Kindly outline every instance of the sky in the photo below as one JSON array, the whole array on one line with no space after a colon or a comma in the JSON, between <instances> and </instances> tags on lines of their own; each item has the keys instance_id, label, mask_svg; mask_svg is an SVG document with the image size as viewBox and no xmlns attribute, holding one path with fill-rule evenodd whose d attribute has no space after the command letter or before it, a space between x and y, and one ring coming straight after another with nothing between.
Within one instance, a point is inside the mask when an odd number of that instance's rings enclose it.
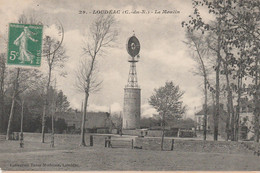
<instances>
[{"instance_id":1,"label":"sky","mask_svg":"<svg viewBox=\"0 0 260 173\"><path fill-rule=\"evenodd\" d=\"M86 35L91 23L99 14L93 14L93 11L104 10L120 10L120 14L115 14L119 34L114 47L106 50L106 55L102 57L98 57L99 74L99 78L103 80L102 89L97 93L91 94L89 100L89 111L107 111L111 110L112 113L122 111L123 103L124 88L127 82L130 65L128 61L129 56L126 49L126 40L133 35L133 30L141 45L140 58L137 67L138 83L141 89L141 117L151 117L156 111L149 105L148 100L153 93L155 88L158 88L164 85L166 81L173 81L174 85L179 85L181 90L185 92L182 99L187 108L186 117L193 118L195 113L201 108L203 95L201 88L202 80L200 76L195 76L192 72L195 67L195 62L192 60L190 51L183 41L185 41L185 30L181 26L181 21L188 20L188 16L193 13L191 0L109 0L76 0L78 1L67 0L0 0L0 14L1 18L0 23L0 52L7 52L6 48L8 35L8 23L17 23L18 17L23 13L28 13L33 11L34 15L44 20L60 21L64 29L64 39L62 44L65 48L68 59L63 70L67 73L66 78L59 76L59 71L55 71L54 75L57 79L57 88L62 90L70 102L72 108L81 109L81 105L84 98L84 94L78 92L75 88L75 71L81 58L85 58L82 51L83 41L88 39ZM145 10L151 12L148 14L122 14L126 9L130 12ZM180 13L168 14L155 14L155 10L160 11L166 10L171 11L177 11ZM44 60L40 69L45 73L47 70ZM50 28L44 33L55 33L55 29ZM79 14L79 11L85 11L89 14Z\"/></svg>"}]
</instances>

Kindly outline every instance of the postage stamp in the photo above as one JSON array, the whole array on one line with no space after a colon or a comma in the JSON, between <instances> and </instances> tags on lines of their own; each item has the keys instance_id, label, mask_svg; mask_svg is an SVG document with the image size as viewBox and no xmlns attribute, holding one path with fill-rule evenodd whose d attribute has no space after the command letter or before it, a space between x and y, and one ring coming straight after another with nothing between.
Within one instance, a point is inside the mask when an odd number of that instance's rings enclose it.
<instances>
[{"instance_id":1,"label":"postage stamp","mask_svg":"<svg viewBox=\"0 0 260 173\"><path fill-rule=\"evenodd\" d=\"M43 26L42 25L22 24L10 23L9 26L8 50L7 63L8 65L29 66L40 66L41 64L42 41Z\"/></svg>"}]
</instances>

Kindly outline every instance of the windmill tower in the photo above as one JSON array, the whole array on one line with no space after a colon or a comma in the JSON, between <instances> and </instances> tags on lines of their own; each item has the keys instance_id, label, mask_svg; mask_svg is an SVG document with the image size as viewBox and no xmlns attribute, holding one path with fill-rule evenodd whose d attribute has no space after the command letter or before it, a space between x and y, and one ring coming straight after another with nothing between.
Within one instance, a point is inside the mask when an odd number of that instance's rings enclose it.
<instances>
[{"instance_id":1,"label":"windmill tower","mask_svg":"<svg viewBox=\"0 0 260 173\"><path fill-rule=\"evenodd\" d=\"M130 56L128 60L129 64L130 62L130 67L127 85L125 86L124 91L124 98L123 117L123 129L136 129L140 128L140 123L141 103L141 90L138 85L136 67L136 63L138 62L140 49L140 44L138 39L134 35L128 39L127 44L127 51Z\"/></svg>"}]
</instances>

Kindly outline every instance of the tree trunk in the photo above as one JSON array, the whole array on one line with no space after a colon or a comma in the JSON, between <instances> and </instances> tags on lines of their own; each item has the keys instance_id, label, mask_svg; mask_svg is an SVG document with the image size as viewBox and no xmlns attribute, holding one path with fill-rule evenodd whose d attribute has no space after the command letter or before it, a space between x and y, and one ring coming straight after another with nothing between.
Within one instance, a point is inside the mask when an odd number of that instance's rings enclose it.
<instances>
[{"instance_id":1,"label":"tree trunk","mask_svg":"<svg viewBox=\"0 0 260 173\"><path fill-rule=\"evenodd\" d=\"M22 100L22 104L21 117L21 129L20 130L22 134L23 132L23 125L24 111L24 100Z\"/></svg>"},{"instance_id":2,"label":"tree trunk","mask_svg":"<svg viewBox=\"0 0 260 173\"><path fill-rule=\"evenodd\" d=\"M162 125L163 128L162 133L161 146L161 151L163 151L164 140L165 126L165 116L163 112L163 115L162 120L163 118L162 123L163 127Z\"/></svg>"},{"instance_id":3,"label":"tree trunk","mask_svg":"<svg viewBox=\"0 0 260 173\"><path fill-rule=\"evenodd\" d=\"M232 91L230 85L228 70L226 62L224 64L226 80L227 88L227 93L228 91L227 98L227 109L228 113L226 121L226 140L227 142L230 138L231 136L231 139L234 139L232 134L234 131L234 123L232 123L232 119L234 118L233 115L234 117L233 100ZM227 62L227 59L226 60Z\"/></svg>"},{"instance_id":4,"label":"tree trunk","mask_svg":"<svg viewBox=\"0 0 260 173\"><path fill-rule=\"evenodd\" d=\"M81 141L80 146L86 146L85 139L85 122L86 120L87 106L89 94L87 90L85 93L85 96L84 109L82 117L81 132Z\"/></svg>"},{"instance_id":5,"label":"tree trunk","mask_svg":"<svg viewBox=\"0 0 260 173\"><path fill-rule=\"evenodd\" d=\"M3 109L4 105L3 97L4 97L1 92L0 94L0 127L1 125L0 129L0 133L2 133L4 131L5 117L4 119L5 116L4 111L4 107Z\"/></svg>"},{"instance_id":6,"label":"tree trunk","mask_svg":"<svg viewBox=\"0 0 260 173\"><path fill-rule=\"evenodd\" d=\"M15 93L14 91L12 98L12 101L10 113L8 124L6 138L6 140L10 140L10 130L13 117L14 112L13 114L14 111L15 99L15 95L14 97Z\"/></svg>"},{"instance_id":7,"label":"tree trunk","mask_svg":"<svg viewBox=\"0 0 260 173\"><path fill-rule=\"evenodd\" d=\"M221 56L220 52L221 48L221 30L221 21L222 20L218 19L218 29L219 35L218 33L217 48L217 52L216 69L216 101L215 109L214 126L214 141L217 141L218 139L218 127L219 121L220 107L219 103L220 91L220 70Z\"/></svg>"},{"instance_id":8,"label":"tree trunk","mask_svg":"<svg viewBox=\"0 0 260 173\"><path fill-rule=\"evenodd\" d=\"M214 141L217 141L218 139L218 127L219 121L220 107L219 103L220 91L220 85L219 81L220 81L219 77L220 69L220 59L218 56L217 60L216 75L216 100L215 111L214 126Z\"/></svg>"},{"instance_id":9,"label":"tree trunk","mask_svg":"<svg viewBox=\"0 0 260 173\"><path fill-rule=\"evenodd\" d=\"M255 123L254 124L254 141L258 143L259 141L259 118L260 112L259 103L255 103L258 104L255 109L254 114Z\"/></svg>"},{"instance_id":10,"label":"tree trunk","mask_svg":"<svg viewBox=\"0 0 260 173\"><path fill-rule=\"evenodd\" d=\"M4 95L1 89L0 94L0 127L1 125L0 129L0 132L4 132L5 130L6 125L5 124L6 120L5 115L5 110L4 106L5 108L4 99Z\"/></svg>"},{"instance_id":11,"label":"tree trunk","mask_svg":"<svg viewBox=\"0 0 260 173\"><path fill-rule=\"evenodd\" d=\"M47 81L46 91L46 95L44 101L43 111L42 120L42 141L40 142L44 143L45 141L45 122L46 112L48 105L49 89L51 78L52 67L50 65L49 69L48 82Z\"/></svg>"},{"instance_id":12,"label":"tree trunk","mask_svg":"<svg viewBox=\"0 0 260 173\"><path fill-rule=\"evenodd\" d=\"M234 109L233 100L232 92L230 93L231 95L230 94L231 103L230 101L231 105L230 104L231 112L231 122L230 126L231 130L231 141L234 141L235 140L235 136L234 133L235 135L235 130L234 126L235 122L235 113Z\"/></svg>"},{"instance_id":13,"label":"tree trunk","mask_svg":"<svg viewBox=\"0 0 260 173\"><path fill-rule=\"evenodd\" d=\"M239 123L240 117L240 105L241 95L242 79L241 77L238 77L238 84L237 82L238 88L238 94L237 105L236 109L235 124L235 136L234 134L235 138L235 141L238 141L239 137L239 125L240 121Z\"/></svg>"},{"instance_id":14,"label":"tree trunk","mask_svg":"<svg viewBox=\"0 0 260 173\"><path fill-rule=\"evenodd\" d=\"M46 109L46 104L44 100L43 110L42 121L42 141L40 142L44 143L45 141L44 142L45 138L45 117L46 111L45 113Z\"/></svg>"},{"instance_id":15,"label":"tree trunk","mask_svg":"<svg viewBox=\"0 0 260 173\"><path fill-rule=\"evenodd\" d=\"M16 78L14 82L14 89L12 97L12 102L9 118L8 125L7 129L6 140L10 140L10 130L13 117L14 112L15 100L18 88L18 81L20 72L20 68L17 68L17 73Z\"/></svg>"},{"instance_id":16,"label":"tree trunk","mask_svg":"<svg viewBox=\"0 0 260 173\"><path fill-rule=\"evenodd\" d=\"M24 100L22 97L21 107L22 106L21 115L21 119L20 134L20 147L23 148L23 126L24 112Z\"/></svg>"},{"instance_id":17,"label":"tree trunk","mask_svg":"<svg viewBox=\"0 0 260 173\"><path fill-rule=\"evenodd\" d=\"M6 125L5 124L6 119L5 114L4 93L4 87L5 71L5 63L1 64L3 65L1 73L0 86L0 127L1 125L0 129L0 132L4 132L5 130Z\"/></svg>"},{"instance_id":18,"label":"tree trunk","mask_svg":"<svg viewBox=\"0 0 260 173\"><path fill-rule=\"evenodd\" d=\"M203 133L203 139L206 140L207 130L207 113L208 115L207 108L208 110L207 105L207 74L203 59L202 58L201 53L200 53L198 45L197 45L195 40L192 39L196 48L196 50L198 54L199 59L202 67L204 80L204 103L203 107L204 111Z\"/></svg>"},{"instance_id":19,"label":"tree trunk","mask_svg":"<svg viewBox=\"0 0 260 173\"><path fill-rule=\"evenodd\" d=\"M227 106L227 110L226 125L226 130L225 128L226 132L226 139L224 140L228 141L230 138L230 116L231 118L230 113L231 115L230 106L229 95L228 93L227 99L227 103L228 101Z\"/></svg>"},{"instance_id":20,"label":"tree trunk","mask_svg":"<svg viewBox=\"0 0 260 173\"><path fill-rule=\"evenodd\" d=\"M255 68L256 66L255 75L255 81L256 91L254 95L254 106L255 104L254 113L254 140L257 144L259 141L259 121L260 109L259 96L260 92L260 88L258 80L259 80L258 77L258 73L259 75L258 70L259 70L258 63L259 60L257 59L260 57L256 56L255 61Z\"/></svg>"},{"instance_id":21,"label":"tree trunk","mask_svg":"<svg viewBox=\"0 0 260 173\"><path fill-rule=\"evenodd\" d=\"M52 132L51 136L52 134L51 139L51 146L53 149L54 145L54 112L52 112Z\"/></svg>"},{"instance_id":22,"label":"tree trunk","mask_svg":"<svg viewBox=\"0 0 260 173\"><path fill-rule=\"evenodd\" d=\"M204 98L205 96L204 100L205 98L204 107L204 124L203 128L204 132L203 135L203 139L206 140L207 130L207 108L208 110L207 105L207 86L206 79L207 81L206 76L204 73Z\"/></svg>"}]
</instances>

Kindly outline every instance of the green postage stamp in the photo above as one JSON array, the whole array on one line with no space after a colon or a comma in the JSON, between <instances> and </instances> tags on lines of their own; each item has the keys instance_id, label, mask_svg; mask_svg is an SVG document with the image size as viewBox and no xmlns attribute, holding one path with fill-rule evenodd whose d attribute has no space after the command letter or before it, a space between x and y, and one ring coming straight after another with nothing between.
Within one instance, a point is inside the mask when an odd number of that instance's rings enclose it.
<instances>
[{"instance_id":1,"label":"green postage stamp","mask_svg":"<svg viewBox=\"0 0 260 173\"><path fill-rule=\"evenodd\" d=\"M43 26L41 25L24 24L20 24L10 23L9 26L9 35L7 64L10 65L27 66L31 66L36 67L41 65L42 40Z\"/></svg>"}]
</instances>

